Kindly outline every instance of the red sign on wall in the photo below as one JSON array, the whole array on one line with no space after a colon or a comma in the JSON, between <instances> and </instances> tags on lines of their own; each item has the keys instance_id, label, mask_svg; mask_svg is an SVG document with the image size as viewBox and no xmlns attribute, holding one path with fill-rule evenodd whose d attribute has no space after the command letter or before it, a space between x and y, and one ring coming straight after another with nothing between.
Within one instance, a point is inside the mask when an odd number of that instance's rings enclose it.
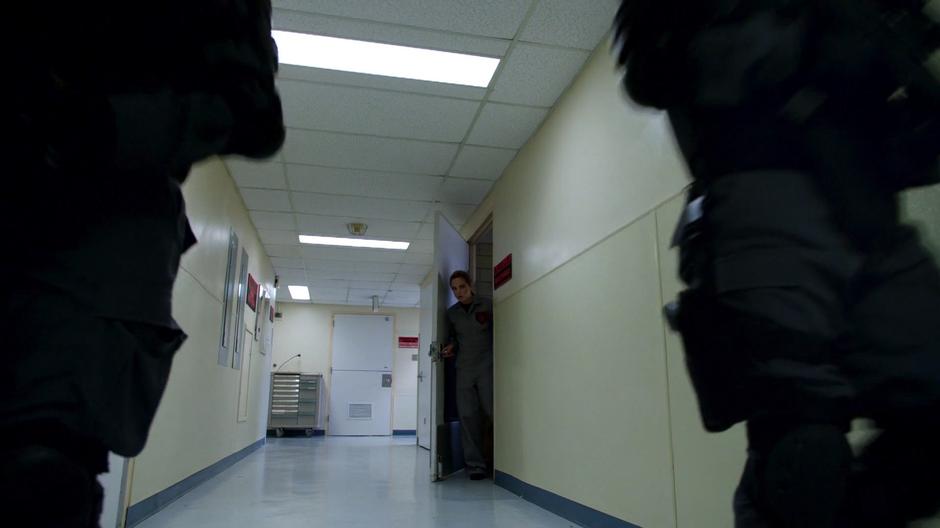
<instances>
[{"instance_id":1,"label":"red sign on wall","mask_svg":"<svg viewBox=\"0 0 940 528\"><path fill-rule=\"evenodd\" d=\"M494 289L498 289L512 279L512 254L510 254L494 267Z\"/></svg>"},{"instance_id":2,"label":"red sign on wall","mask_svg":"<svg viewBox=\"0 0 940 528\"><path fill-rule=\"evenodd\" d=\"M249 273L248 278L248 287L246 301L247 304L252 311L257 311L257 302L259 294L259 284Z\"/></svg>"},{"instance_id":3,"label":"red sign on wall","mask_svg":"<svg viewBox=\"0 0 940 528\"><path fill-rule=\"evenodd\" d=\"M399 348L410 349L419 349L419 337L398 337L399 345L398 343Z\"/></svg>"}]
</instances>

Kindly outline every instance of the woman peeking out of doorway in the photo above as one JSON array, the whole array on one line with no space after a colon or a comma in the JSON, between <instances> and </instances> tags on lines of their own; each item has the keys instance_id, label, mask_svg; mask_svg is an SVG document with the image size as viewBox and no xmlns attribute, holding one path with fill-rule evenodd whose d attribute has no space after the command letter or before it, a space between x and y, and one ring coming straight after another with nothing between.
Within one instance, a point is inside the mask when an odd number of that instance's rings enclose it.
<instances>
[{"instance_id":1,"label":"woman peeking out of doorway","mask_svg":"<svg viewBox=\"0 0 940 528\"><path fill-rule=\"evenodd\" d=\"M456 358L456 397L461 426L464 457L468 475L473 480L485 479L489 473L484 452L484 433L493 416L493 331L492 300L475 296L470 275L465 271L455 271L450 278L450 286L458 302L447 309L447 332L444 340L446 344L442 352L443 358Z\"/></svg>"}]
</instances>

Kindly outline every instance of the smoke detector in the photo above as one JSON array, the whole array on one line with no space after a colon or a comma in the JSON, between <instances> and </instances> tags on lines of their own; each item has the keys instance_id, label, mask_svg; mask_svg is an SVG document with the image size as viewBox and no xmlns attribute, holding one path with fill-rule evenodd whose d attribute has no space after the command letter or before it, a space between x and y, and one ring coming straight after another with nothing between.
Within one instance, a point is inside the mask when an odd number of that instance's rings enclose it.
<instances>
[{"instance_id":1,"label":"smoke detector","mask_svg":"<svg viewBox=\"0 0 940 528\"><path fill-rule=\"evenodd\" d=\"M350 234L356 236L364 236L368 228L368 225L364 223L348 223L347 227Z\"/></svg>"}]
</instances>

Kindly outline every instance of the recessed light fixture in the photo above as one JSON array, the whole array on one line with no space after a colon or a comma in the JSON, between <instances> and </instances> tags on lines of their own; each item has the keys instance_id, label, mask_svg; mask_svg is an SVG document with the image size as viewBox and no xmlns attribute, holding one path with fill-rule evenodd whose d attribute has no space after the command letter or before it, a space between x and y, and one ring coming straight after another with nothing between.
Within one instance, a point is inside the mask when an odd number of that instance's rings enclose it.
<instances>
[{"instance_id":1,"label":"recessed light fixture","mask_svg":"<svg viewBox=\"0 0 940 528\"><path fill-rule=\"evenodd\" d=\"M277 43L280 63L284 64L435 82L483 87L488 86L501 60L496 58L330 37L274 30L272 34Z\"/></svg>"},{"instance_id":2,"label":"recessed light fixture","mask_svg":"<svg viewBox=\"0 0 940 528\"><path fill-rule=\"evenodd\" d=\"M356 223L348 223L347 228L350 234L358 237L362 237L367 233L368 225L364 223Z\"/></svg>"},{"instance_id":3,"label":"recessed light fixture","mask_svg":"<svg viewBox=\"0 0 940 528\"><path fill-rule=\"evenodd\" d=\"M410 246L410 242L404 242L377 240L330 237L316 236L300 235L299 238L300 243L304 244L347 247L400 250L407 250Z\"/></svg>"},{"instance_id":4,"label":"recessed light fixture","mask_svg":"<svg viewBox=\"0 0 940 528\"><path fill-rule=\"evenodd\" d=\"M292 285L288 287L291 296L293 300L302 300L309 301L310 297L309 288L306 286L302 286Z\"/></svg>"}]
</instances>

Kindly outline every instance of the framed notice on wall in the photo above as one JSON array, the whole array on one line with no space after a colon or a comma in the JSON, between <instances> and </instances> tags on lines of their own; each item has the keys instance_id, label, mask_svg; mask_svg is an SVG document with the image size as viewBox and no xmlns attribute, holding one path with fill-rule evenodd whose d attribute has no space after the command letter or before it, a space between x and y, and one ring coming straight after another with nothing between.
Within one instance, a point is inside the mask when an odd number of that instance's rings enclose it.
<instances>
[{"instance_id":1,"label":"framed notice on wall","mask_svg":"<svg viewBox=\"0 0 940 528\"><path fill-rule=\"evenodd\" d=\"M253 277L249 272L248 279L248 288L246 300L247 304L251 310L257 312L257 303L259 295L259 284Z\"/></svg>"},{"instance_id":2,"label":"framed notice on wall","mask_svg":"<svg viewBox=\"0 0 940 528\"><path fill-rule=\"evenodd\" d=\"M236 339L234 331L237 327L234 320L238 299L237 264L239 244L238 237L233 228L230 233L224 291L221 328L221 334L218 352L218 365L231 366L231 357Z\"/></svg>"}]
</instances>

